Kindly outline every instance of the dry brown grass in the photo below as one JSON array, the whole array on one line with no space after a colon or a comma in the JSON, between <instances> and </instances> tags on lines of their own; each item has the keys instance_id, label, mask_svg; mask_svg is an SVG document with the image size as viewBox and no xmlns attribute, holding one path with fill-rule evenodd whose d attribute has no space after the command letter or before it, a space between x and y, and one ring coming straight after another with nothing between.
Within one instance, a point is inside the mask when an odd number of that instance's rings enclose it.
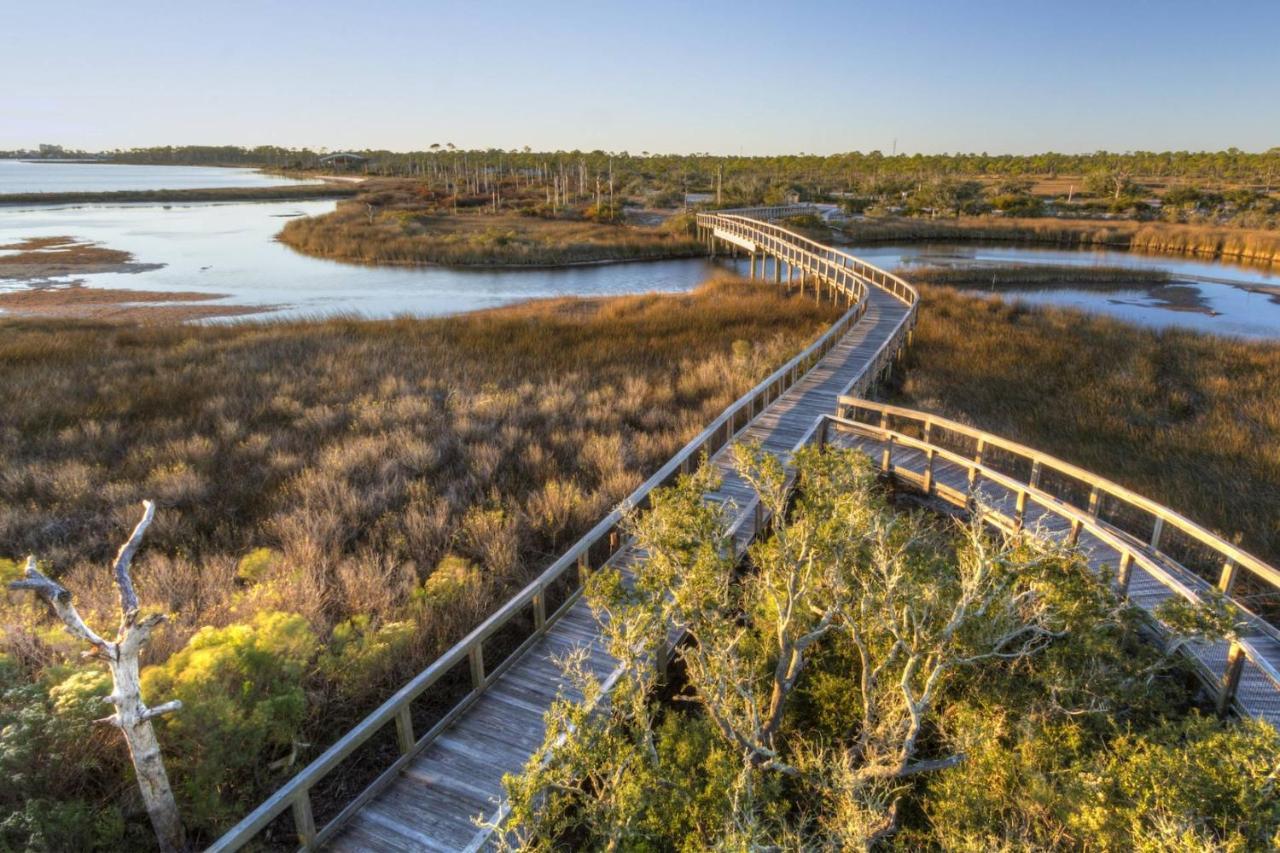
<instances>
[{"instance_id":1,"label":"dry brown grass","mask_svg":"<svg viewBox=\"0 0 1280 853\"><path fill-rule=\"evenodd\" d=\"M1280 344L1239 342L1182 330L1153 331L1071 310L1033 308L922 285L924 302L900 397L905 403L946 414L1044 450L1120 482L1197 520L1270 562L1280 563L1280 410Z\"/></svg>"},{"instance_id":2,"label":"dry brown grass","mask_svg":"<svg viewBox=\"0 0 1280 853\"><path fill-rule=\"evenodd\" d=\"M764 286L720 279L691 294L555 300L462 317L427 320L288 322L223 327L123 326L85 322L7 321L0 325L0 540L5 558L37 553L76 591L89 619L114 607L100 570L145 496L161 505L136 574L145 606L176 614L149 654L157 661L181 646L198 626L243 621L256 610L276 608L303 613L322 638L340 620L361 613L380 621L415 619L415 649L337 707L318 707L322 736L382 698L382 691L425 664L580 535L735 398L827 327L834 311ZM450 554L478 567L466 594L439 610L414 607L415 591ZM265 577L250 583L235 578L237 560L260 546L278 553ZM21 627L28 617L8 613L9 649L38 662Z\"/></svg>"},{"instance_id":3,"label":"dry brown grass","mask_svg":"<svg viewBox=\"0 0 1280 853\"><path fill-rule=\"evenodd\" d=\"M359 200L341 204L334 213L289 221L279 235L280 241L303 253L337 260L376 264L430 264L484 266L539 266L696 256L706 250L687 235L659 227L600 223L507 214L495 215L476 212L453 214L415 206L376 209L371 220L366 202Z\"/></svg>"},{"instance_id":4,"label":"dry brown grass","mask_svg":"<svg viewBox=\"0 0 1280 853\"><path fill-rule=\"evenodd\" d=\"M1265 264L1280 264L1280 232L1213 226L1154 222L972 217L946 220L907 219L868 220L849 226L844 232L855 242L875 242L909 240L989 240L1101 246L1160 253L1184 254Z\"/></svg>"}]
</instances>

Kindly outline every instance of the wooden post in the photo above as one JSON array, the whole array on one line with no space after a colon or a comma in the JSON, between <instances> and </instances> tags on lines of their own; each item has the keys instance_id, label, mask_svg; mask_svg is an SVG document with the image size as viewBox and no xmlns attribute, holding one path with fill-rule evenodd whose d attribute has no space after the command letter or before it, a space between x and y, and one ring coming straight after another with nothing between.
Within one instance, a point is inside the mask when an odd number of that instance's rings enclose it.
<instances>
[{"instance_id":1,"label":"wooden post","mask_svg":"<svg viewBox=\"0 0 1280 853\"><path fill-rule=\"evenodd\" d=\"M969 488L971 493L975 490L979 475L978 473L982 460L982 456L985 445L985 439L979 438L976 451L974 457L974 466L969 469L969 478L968 476Z\"/></svg>"},{"instance_id":2,"label":"wooden post","mask_svg":"<svg viewBox=\"0 0 1280 853\"><path fill-rule=\"evenodd\" d=\"M1150 545L1153 550L1159 551L1159 544L1162 534L1164 523L1163 517L1156 517L1150 541Z\"/></svg>"},{"instance_id":3,"label":"wooden post","mask_svg":"<svg viewBox=\"0 0 1280 853\"><path fill-rule=\"evenodd\" d=\"M882 471L888 473L892 471L892 457L893 437L889 436L882 455Z\"/></svg>"},{"instance_id":4,"label":"wooden post","mask_svg":"<svg viewBox=\"0 0 1280 853\"><path fill-rule=\"evenodd\" d=\"M1038 488L1041 470L1041 464L1038 459L1033 461L1032 468L1029 480L1029 485L1034 488Z\"/></svg>"},{"instance_id":5,"label":"wooden post","mask_svg":"<svg viewBox=\"0 0 1280 853\"><path fill-rule=\"evenodd\" d=\"M1220 576L1218 584L1218 588L1225 594L1229 594L1235 582L1238 572L1238 567L1234 560L1228 558L1224 563Z\"/></svg>"},{"instance_id":6,"label":"wooden post","mask_svg":"<svg viewBox=\"0 0 1280 853\"><path fill-rule=\"evenodd\" d=\"M1232 640L1229 650L1226 667L1217 699L1217 711L1219 715L1226 715L1234 702L1245 661L1245 655L1243 647L1237 640Z\"/></svg>"},{"instance_id":7,"label":"wooden post","mask_svg":"<svg viewBox=\"0 0 1280 853\"><path fill-rule=\"evenodd\" d=\"M398 745L402 754L407 754L412 751L414 744L413 728L409 705L405 703L396 713L396 725Z\"/></svg>"},{"instance_id":8,"label":"wooden post","mask_svg":"<svg viewBox=\"0 0 1280 853\"><path fill-rule=\"evenodd\" d=\"M1088 505L1088 510L1091 517L1097 519L1099 511L1100 499L1100 491L1098 487L1094 486L1090 493Z\"/></svg>"},{"instance_id":9,"label":"wooden post","mask_svg":"<svg viewBox=\"0 0 1280 853\"><path fill-rule=\"evenodd\" d=\"M532 602L535 631L540 633L545 626L546 621L545 598L545 592L540 590L533 595Z\"/></svg>"},{"instance_id":10,"label":"wooden post","mask_svg":"<svg viewBox=\"0 0 1280 853\"><path fill-rule=\"evenodd\" d=\"M1118 590L1121 597L1127 597L1132 573L1132 566L1133 560L1132 553L1126 550L1122 553L1118 569L1117 582Z\"/></svg>"},{"instance_id":11,"label":"wooden post","mask_svg":"<svg viewBox=\"0 0 1280 853\"><path fill-rule=\"evenodd\" d=\"M483 688L485 679L485 671L483 655L483 641L476 643L468 652L471 677L474 689L479 690Z\"/></svg>"},{"instance_id":12,"label":"wooden post","mask_svg":"<svg viewBox=\"0 0 1280 853\"><path fill-rule=\"evenodd\" d=\"M303 851L313 850L316 837L316 828L310 800L309 790L305 789L297 794L292 802L292 812L299 843Z\"/></svg>"},{"instance_id":13,"label":"wooden post","mask_svg":"<svg viewBox=\"0 0 1280 853\"><path fill-rule=\"evenodd\" d=\"M1028 492L1024 489L1020 489L1017 496L1015 511L1015 525L1016 529L1021 530L1024 524L1026 503Z\"/></svg>"},{"instance_id":14,"label":"wooden post","mask_svg":"<svg viewBox=\"0 0 1280 853\"><path fill-rule=\"evenodd\" d=\"M577 562L580 586L585 586L590 575L590 565L588 553L585 552L580 554Z\"/></svg>"},{"instance_id":15,"label":"wooden post","mask_svg":"<svg viewBox=\"0 0 1280 853\"><path fill-rule=\"evenodd\" d=\"M818 428L817 443L820 450L825 448L827 444L830 421L826 416L822 417Z\"/></svg>"},{"instance_id":16,"label":"wooden post","mask_svg":"<svg viewBox=\"0 0 1280 853\"><path fill-rule=\"evenodd\" d=\"M934 481L933 480L935 453L935 449L931 447L926 450L926 465L924 475L923 489L926 496L933 494Z\"/></svg>"}]
</instances>

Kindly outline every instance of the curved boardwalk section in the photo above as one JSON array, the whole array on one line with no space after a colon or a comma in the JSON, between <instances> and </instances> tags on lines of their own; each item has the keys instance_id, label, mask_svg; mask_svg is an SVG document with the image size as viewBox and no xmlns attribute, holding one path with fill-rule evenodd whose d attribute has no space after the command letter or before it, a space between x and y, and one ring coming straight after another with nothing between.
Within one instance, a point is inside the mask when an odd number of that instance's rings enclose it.
<instances>
[{"instance_id":1,"label":"curved boardwalk section","mask_svg":"<svg viewBox=\"0 0 1280 853\"><path fill-rule=\"evenodd\" d=\"M1096 572L1114 579L1122 595L1150 614L1164 602L1175 597L1194 602L1216 592L1230 597L1241 612L1236 638L1187 645L1204 681L1214 693L1220 713L1232 708L1280 726L1280 572L1182 516L1100 476L1004 438L935 415L851 397L841 397L837 417L826 416L819 432L832 444L859 449L878 463L883 473L929 497L959 508L982 512L987 520L1004 529L1021 529L1076 545Z\"/></svg>"},{"instance_id":2,"label":"curved boardwalk section","mask_svg":"<svg viewBox=\"0 0 1280 853\"><path fill-rule=\"evenodd\" d=\"M580 595L580 577L603 564L629 566L637 557L620 535L621 509L608 516L526 588L307 767L214 845L213 850L238 850L275 821L292 821L303 849L418 851L473 850L486 846L492 834L476 822L495 823L503 818L501 776L519 771L543 741L545 712L565 685L554 659L575 648L589 649L589 666L608 683L616 666L603 647L598 625ZM713 255L718 248L749 253L753 277L771 258L774 282L848 307L845 313L821 338L730 407L626 500L628 506L644 508L650 492L696 466L705 452L724 477L719 491L706 497L732 507L737 545L744 547L756 533L756 497L733 469L728 447L735 439L753 439L784 458L842 394L863 394L899 354L915 320L916 292L900 279L850 256L767 222L795 208L768 208L698 215L698 229ZM373 753L387 740L395 745L384 770L371 784L357 790L337 814L317 820L312 803L313 787L332 799L347 766ZM459 700L420 724L418 709L459 678L471 686Z\"/></svg>"}]
</instances>

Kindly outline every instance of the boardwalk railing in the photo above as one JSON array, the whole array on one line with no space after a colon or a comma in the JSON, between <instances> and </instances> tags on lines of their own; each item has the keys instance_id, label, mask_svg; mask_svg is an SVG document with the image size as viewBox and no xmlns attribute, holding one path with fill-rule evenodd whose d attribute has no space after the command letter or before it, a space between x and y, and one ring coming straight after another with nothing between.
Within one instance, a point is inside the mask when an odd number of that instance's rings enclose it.
<instances>
[{"instance_id":1,"label":"boardwalk railing","mask_svg":"<svg viewBox=\"0 0 1280 853\"><path fill-rule=\"evenodd\" d=\"M1206 673L1219 689L1219 709L1232 704L1246 658L1280 690L1280 678L1273 650L1280 647L1280 571L1176 512L1103 477L1042 452L987 432L932 414L843 395L839 401L837 414L823 430L849 430L876 438L884 448L880 464L885 473L914 480L923 491L964 507L983 482L995 483L1016 497L1012 515L1004 519L1009 527L1021 527L1029 503L1068 522L1073 543L1084 529L1117 553L1116 577L1125 592L1135 564L1188 601L1200 601L1216 592L1229 597L1244 615L1242 635L1234 640L1221 670ZM944 463L967 471L967 488L962 491L939 482L934 468ZM921 471L916 472L894 465L894 448L924 455Z\"/></svg>"},{"instance_id":2,"label":"boardwalk railing","mask_svg":"<svg viewBox=\"0 0 1280 853\"><path fill-rule=\"evenodd\" d=\"M232 851L244 846L282 815L290 811L302 850L311 849L331 838L356 811L395 779L408 763L472 705L497 678L578 600L584 578L622 550L621 526L626 508L645 509L653 490L673 483L680 474L694 470L703 455L711 456L822 359L850 331L866 311L869 286L883 288L912 306L907 316L881 348L871 369L862 374L869 379L883 370L902 347L914 323L917 298L914 289L900 279L848 255L771 224L748 217L756 210L698 215L698 227L725 232L797 267L844 299L849 308L821 337L735 402L541 574L470 633L400 689L212 845L210 851ZM310 792L362 748L394 726L398 755L379 776L322 826L316 825ZM410 707L415 700L465 662L472 682L470 691L425 732L415 732ZM509 631L527 623L533 628L518 646L494 666L485 661L485 644L505 629ZM762 219L790 214L807 208L784 207L759 209Z\"/></svg>"}]
</instances>

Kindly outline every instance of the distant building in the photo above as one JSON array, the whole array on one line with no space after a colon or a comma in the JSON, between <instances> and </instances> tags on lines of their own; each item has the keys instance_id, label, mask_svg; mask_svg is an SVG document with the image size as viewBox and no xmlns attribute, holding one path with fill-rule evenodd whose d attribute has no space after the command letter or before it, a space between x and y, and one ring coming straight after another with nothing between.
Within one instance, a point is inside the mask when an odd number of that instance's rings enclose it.
<instances>
[{"instance_id":1,"label":"distant building","mask_svg":"<svg viewBox=\"0 0 1280 853\"><path fill-rule=\"evenodd\" d=\"M319 162L322 166L340 169L349 169L362 167L368 163L368 158L353 153L345 152L339 152L319 158Z\"/></svg>"}]
</instances>

